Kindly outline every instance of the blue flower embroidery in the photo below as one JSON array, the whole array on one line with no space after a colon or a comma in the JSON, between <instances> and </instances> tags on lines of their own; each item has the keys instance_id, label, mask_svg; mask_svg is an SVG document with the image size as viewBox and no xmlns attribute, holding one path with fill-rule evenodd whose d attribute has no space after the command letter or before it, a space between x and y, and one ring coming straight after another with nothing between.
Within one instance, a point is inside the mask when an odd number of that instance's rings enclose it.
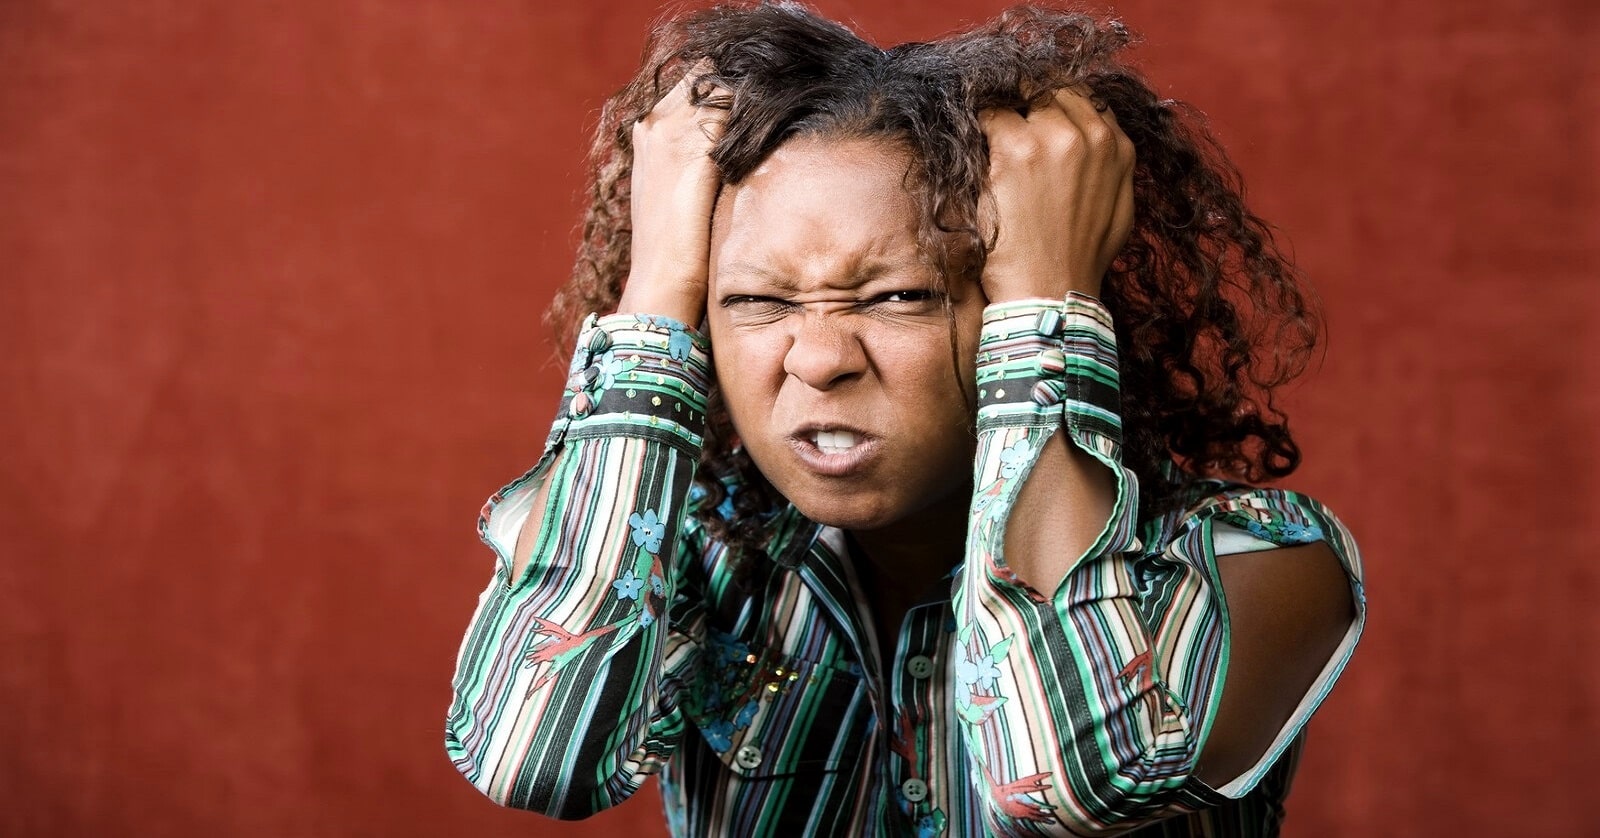
<instances>
[{"instance_id":1,"label":"blue flower embroidery","mask_svg":"<svg viewBox=\"0 0 1600 838\"><path fill-rule=\"evenodd\" d=\"M689 357L691 346L691 339L685 330L678 328L674 328L670 330L668 345L669 355L672 359L683 361Z\"/></svg>"},{"instance_id":2,"label":"blue flower embroidery","mask_svg":"<svg viewBox=\"0 0 1600 838\"><path fill-rule=\"evenodd\" d=\"M643 514L635 513L630 515L628 522L632 528L632 540L635 545L643 547L649 552L653 554L659 551L665 532L664 522L659 519L655 510L647 509Z\"/></svg>"},{"instance_id":3,"label":"blue flower embroidery","mask_svg":"<svg viewBox=\"0 0 1600 838\"><path fill-rule=\"evenodd\" d=\"M725 719L720 719L703 728L703 733L709 745L716 751L720 753L725 752L731 748L731 737L734 731L733 724Z\"/></svg>"},{"instance_id":4,"label":"blue flower embroidery","mask_svg":"<svg viewBox=\"0 0 1600 838\"><path fill-rule=\"evenodd\" d=\"M1005 479L1012 479L1019 475L1030 454L1030 447L1027 440L1020 440L1002 451L999 456L1003 465L1000 470L1000 478Z\"/></svg>"},{"instance_id":5,"label":"blue flower embroidery","mask_svg":"<svg viewBox=\"0 0 1600 838\"><path fill-rule=\"evenodd\" d=\"M1242 525L1249 532L1258 538L1279 544L1298 545L1324 540L1325 535L1319 526L1307 526L1292 522L1270 519L1264 523L1242 515L1229 516L1234 521Z\"/></svg>"},{"instance_id":6,"label":"blue flower embroidery","mask_svg":"<svg viewBox=\"0 0 1600 838\"><path fill-rule=\"evenodd\" d=\"M625 371L627 366L622 359L617 357L614 351L607 351L601 357L598 364L601 389L609 389L615 385L616 376Z\"/></svg>"},{"instance_id":7,"label":"blue flower embroidery","mask_svg":"<svg viewBox=\"0 0 1600 838\"><path fill-rule=\"evenodd\" d=\"M664 586L664 581L659 575L650 574L649 581L652 592L655 596L664 597L665 593Z\"/></svg>"},{"instance_id":8,"label":"blue flower embroidery","mask_svg":"<svg viewBox=\"0 0 1600 838\"><path fill-rule=\"evenodd\" d=\"M714 649L719 653L720 662L725 665L744 661L751 651L747 644L738 640L733 636L719 631L709 637L709 641Z\"/></svg>"},{"instance_id":9,"label":"blue flower embroidery","mask_svg":"<svg viewBox=\"0 0 1600 838\"><path fill-rule=\"evenodd\" d=\"M968 651L958 643L955 669L957 701L964 703L970 703L974 688L987 693L992 692L1000 675L1000 671L994 661L987 655L971 660Z\"/></svg>"},{"instance_id":10,"label":"blue flower embroidery","mask_svg":"<svg viewBox=\"0 0 1600 838\"><path fill-rule=\"evenodd\" d=\"M624 600L636 600L644 584L643 580L639 579L631 569L612 583L617 596Z\"/></svg>"},{"instance_id":11,"label":"blue flower embroidery","mask_svg":"<svg viewBox=\"0 0 1600 838\"><path fill-rule=\"evenodd\" d=\"M1279 533L1283 539L1293 544L1303 544L1322 540L1324 535L1320 528L1315 526L1307 526L1295 523L1285 522L1278 525Z\"/></svg>"},{"instance_id":12,"label":"blue flower embroidery","mask_svg":"<svg viewBox=\"0 0 1600 838\"><path fill-rule=\"evenodd\" d=\"M640 619L640 626L644 628L650 627L655 622L655 617L651 610L647 607L641 612Z\"/></svg>"}]
</instances>

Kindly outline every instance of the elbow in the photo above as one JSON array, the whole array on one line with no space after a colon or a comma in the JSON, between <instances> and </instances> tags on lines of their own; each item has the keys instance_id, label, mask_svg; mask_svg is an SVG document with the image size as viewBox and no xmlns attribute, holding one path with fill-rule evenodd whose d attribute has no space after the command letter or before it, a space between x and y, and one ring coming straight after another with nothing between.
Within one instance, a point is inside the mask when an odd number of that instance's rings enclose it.
<instances>
[{"instance_id":1,"label":"elbow","mask_svg":"<svg viewBox=\"0 0 1600 838\"><path fill-rule=\"evenodd\" d=\"M493 803L504 808L533 812L561 820L582 820L608 808L616 802L599 783L579 783L576 777L584 772L572 772L565 776L540 775L527 766L495 759L486 749L468 747L453 727L447 730L446 750L454 766L469 783Z\"/></svg>"},{"instance_id":2,"label":"elbow","mask_svg":"<svg viewBox=\"0 0 1600 838\"><path fill-rule=\"evenodd\" d=\"M480 793L500 807L537 813L557 820L573 821L586 819L608 808L614 803L597 787L578 786L567 782L551 781L545 778L519 776L502 778L483 772L476 762L459 760L455 762L457 768Z\"/></svg>"}]
</instances>

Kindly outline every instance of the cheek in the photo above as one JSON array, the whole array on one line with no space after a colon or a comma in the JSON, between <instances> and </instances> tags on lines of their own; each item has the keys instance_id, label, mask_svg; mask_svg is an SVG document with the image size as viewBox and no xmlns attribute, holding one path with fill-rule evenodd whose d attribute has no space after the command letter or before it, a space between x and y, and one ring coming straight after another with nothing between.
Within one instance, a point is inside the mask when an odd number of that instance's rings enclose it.
<instances>
[{"instance_id":1,"label":"cheek","mask_svg":"<svg viewBox=\"0 0 1600 838\"><path fill-rule=\"evenodd\" d=\"M969 446L973 442L976 417L976 352L978 321L966 322L966 318L957 318L954 347L949 330L941 329L936 339L925 341L917 355L916 377L920 384L919 391L923 426L944 439L955 440L962 446Z\"/></svg>"},{"instance_id":2,"label":"cheek","mask_svg":"<svg viewBox=\"0 0 1600 838\"><path fill-rule=\"evenodd\" d=\"M953 349L948 330L938 329L937 334L925 336L921 340L901 342L890 350L888 346L882 347L878 355L895 412L901 421L909 426L948 433L970 426L974 418L967 405L974 402L975 366L971 348L962 341Z\"/></svg>"},{"instance_id":3,"label":"cheek","mask_svg":"<svg viewBox=\"0 0 1600 838\"><path fill-rule=\"evenodd\" d=\"M782 355L778 340L733 331L719 330L714 323L710 331L716 378L724 404L740 435L747 438L757 429L752 425L767 422L782 379Z\"/></svg>"}]
</instances>

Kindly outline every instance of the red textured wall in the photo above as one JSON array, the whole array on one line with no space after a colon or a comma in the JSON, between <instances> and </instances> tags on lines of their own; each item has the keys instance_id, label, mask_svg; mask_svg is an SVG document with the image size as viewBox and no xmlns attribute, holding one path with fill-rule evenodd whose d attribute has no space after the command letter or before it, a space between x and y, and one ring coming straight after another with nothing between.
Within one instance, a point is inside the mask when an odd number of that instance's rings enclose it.
<instances>
[{"instance_id":1,"label":"red textured wall","mask_svg":"<svg viewBox=\"0 0 1600 838\"><path fill-rule=\"evenodd\" d=\"M441 751L455 644L491 566L471 526L483 497L535 456L560 382L537 316L567 269L586 132L603 97L632 70L652 2L218 2L0 2L0 715L0 834L35 836L661 835L655 792L579 827L496 809L458 778ZM1128 0L1120 12L1148 37L1142 58L1154 79L1206 109L1247 175L1257 206L1280 226L1324 299L1332 327L1325 362L1290 398L1308 462L1293 484L1327 499L1353 526L1368 559L1372 616L1364 646L1312 730L1312 748L1291 802L1290 835L1593 835L1600 826L1585 789L1596 744L1597 360L1600 35L1594 3L1491 0L1197 4ZM821 7L886 42L928 36L997 11L998 1L824 0Z\"/></svg>"}]
</instances>

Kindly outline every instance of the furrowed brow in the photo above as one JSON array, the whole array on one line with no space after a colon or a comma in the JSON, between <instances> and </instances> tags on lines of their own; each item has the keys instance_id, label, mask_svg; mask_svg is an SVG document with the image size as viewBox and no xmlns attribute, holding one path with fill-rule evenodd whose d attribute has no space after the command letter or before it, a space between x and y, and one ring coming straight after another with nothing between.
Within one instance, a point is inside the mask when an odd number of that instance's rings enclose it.
<instances>
[{"instance_id":1,"label":"furrowed brow","mask_svg":"<svg viewBox=\"0 0 1600 838\"><path fill-rule=\"evenodd\" d=\"M768 284L779 290L792 290L797 286L794 278L786 274L772 270L762 265L746 262L734 262L719 269L718 273L721 277L744 279L755 279Z\"/></svg>"}]
</instances>

